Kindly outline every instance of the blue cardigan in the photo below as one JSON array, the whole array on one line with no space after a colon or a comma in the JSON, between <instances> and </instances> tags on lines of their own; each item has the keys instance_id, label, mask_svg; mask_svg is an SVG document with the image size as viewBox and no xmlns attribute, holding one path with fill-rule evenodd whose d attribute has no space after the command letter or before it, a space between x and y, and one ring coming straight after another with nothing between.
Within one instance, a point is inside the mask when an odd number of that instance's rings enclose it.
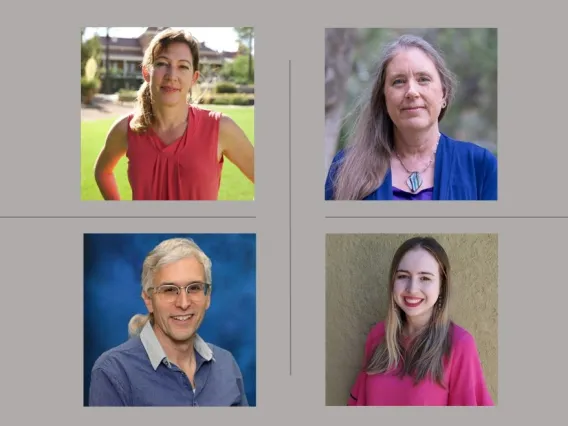
<instances>
[{"instance_id":1,"label":"blue cardigan","mask_svg":"<svg viewBox=\"0 0 568 426\"><path fill-rule=\"evenodd\" d=\"M470 142L457 141L443 134L440 138L436 154L434 177L433 200L497 200L497 158L489 150ZM365 200L393 200L392 177L390 167L381 186L363 199ZM328 172L325 187L325 200L333 200L333 183L337 173L337 168L344 156L344 150L340 150L335 156Z\"/></svg>"}]
</instances>

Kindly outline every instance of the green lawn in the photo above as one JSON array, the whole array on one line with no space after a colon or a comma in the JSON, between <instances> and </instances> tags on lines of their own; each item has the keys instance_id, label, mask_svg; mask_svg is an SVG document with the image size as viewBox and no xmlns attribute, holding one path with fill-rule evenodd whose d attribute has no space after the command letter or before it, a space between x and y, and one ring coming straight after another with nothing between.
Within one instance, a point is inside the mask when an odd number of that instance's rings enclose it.
<instances>
[{"instance_id":1,"label":"green lawn","mask_svg":"<svg viewBox=\"0 0 568 426\"><path fill-rule=\"evenodd\" d=\"M81 122L81 200L103 200L94 179L94 163L104 143L106 135L110 126L118 117L113 117L108 119ZM229 161L225 159L219 195L219 200L254 200L254 186L240 171L236 166ZM254 145L254 107L229 107L208 105L204 108L222 112L231 117L244 131ZM127 160L124 156L119 162L115 170L115 174L122 200L131 200L132 196L127 177Z\"/></svg>"}]
</instances>

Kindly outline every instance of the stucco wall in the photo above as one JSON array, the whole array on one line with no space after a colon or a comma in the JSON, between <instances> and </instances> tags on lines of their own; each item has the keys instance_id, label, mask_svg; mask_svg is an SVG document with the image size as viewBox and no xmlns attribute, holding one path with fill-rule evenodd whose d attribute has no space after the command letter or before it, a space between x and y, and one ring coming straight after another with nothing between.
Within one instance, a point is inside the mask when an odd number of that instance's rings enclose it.
<instances>
[{"instance_id":1,"label":"stucco wall","mask_svg":"<svg viewBox=\"0 0 568 426\"><path fill-rule=\"evenodd\" d=\"M326 247L326 405L346 405L351 387L361 366L367 333L375 323L384 319L386 314L388 273L394 252L403 241L418 234L327 234ZM498 319L498 247L497 234L419 234L432 236L438 240L447 252L451 263L453 290L450 302L450 313L453 320L472 334L476 340L486 380L493 399L497 405Z\"/></svg>"}]
</instances>

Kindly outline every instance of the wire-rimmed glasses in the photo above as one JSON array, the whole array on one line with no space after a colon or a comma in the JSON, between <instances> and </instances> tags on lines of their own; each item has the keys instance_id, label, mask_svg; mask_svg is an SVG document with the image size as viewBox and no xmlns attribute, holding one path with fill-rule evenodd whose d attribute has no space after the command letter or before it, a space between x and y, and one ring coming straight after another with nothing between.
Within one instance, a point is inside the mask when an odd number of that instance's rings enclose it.
<instances>
[{"instance_id":1,"label":"wire-rimmed glasses","mask_svg":"<svg viewBox=\"0 0 568 426\"><path fill-rule=\"evenodd\" d=\"M202 282L191 282L185 286L181 287L174 284L165 284L155 287L150 287L147 291L152 291L158 296L168 301L172 301L176 300L182 291L185 291L187 295L194 298L197 297L207 296L209 293L211 288L211 284Z\"/></svg>"}]
</instances>

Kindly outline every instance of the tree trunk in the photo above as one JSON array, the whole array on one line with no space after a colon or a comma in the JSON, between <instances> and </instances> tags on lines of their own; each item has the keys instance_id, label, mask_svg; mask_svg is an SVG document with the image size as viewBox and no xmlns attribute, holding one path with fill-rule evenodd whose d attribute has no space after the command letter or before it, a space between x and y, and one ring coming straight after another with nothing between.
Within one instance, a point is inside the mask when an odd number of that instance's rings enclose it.
<instances>
[{"instance_id":1,"label":"tree trunk","mask_svg":"<svg viewBox=\"0 0 568 426\"><path fill-rule=\"evenodd\" d=\"M109 32L110 28L108 26L106 29L106 49L105 54L106 52L105 69L105 93L108 94L110 93L110 65L109 61L110 55L110 39Z\"/></svg>"},{"instance_id":2,"label":"tree trunk","mask_svg":"<svg viewBox=\"0 0 568 426\"><path fill-rule=\"evenodd\" d=\"M336 152L338 143L347 95L347 82L353 67L353 62L354 50L358 34L358 30L353 28L332 28L326 29L325 64L325 166L327 171Z\"/></svg>"},{"instance_id":3,"label":"tree trunk","mask_svg":"<svg viewBox=\"0 0 568 426\"><path fill-rule=\"evenodd\" d=\"M252 71L252 48L253 34L252 29L249 34L249 55L248 74L248 78L249 84L253 82Z\"/></svg>"}]
</instances>

